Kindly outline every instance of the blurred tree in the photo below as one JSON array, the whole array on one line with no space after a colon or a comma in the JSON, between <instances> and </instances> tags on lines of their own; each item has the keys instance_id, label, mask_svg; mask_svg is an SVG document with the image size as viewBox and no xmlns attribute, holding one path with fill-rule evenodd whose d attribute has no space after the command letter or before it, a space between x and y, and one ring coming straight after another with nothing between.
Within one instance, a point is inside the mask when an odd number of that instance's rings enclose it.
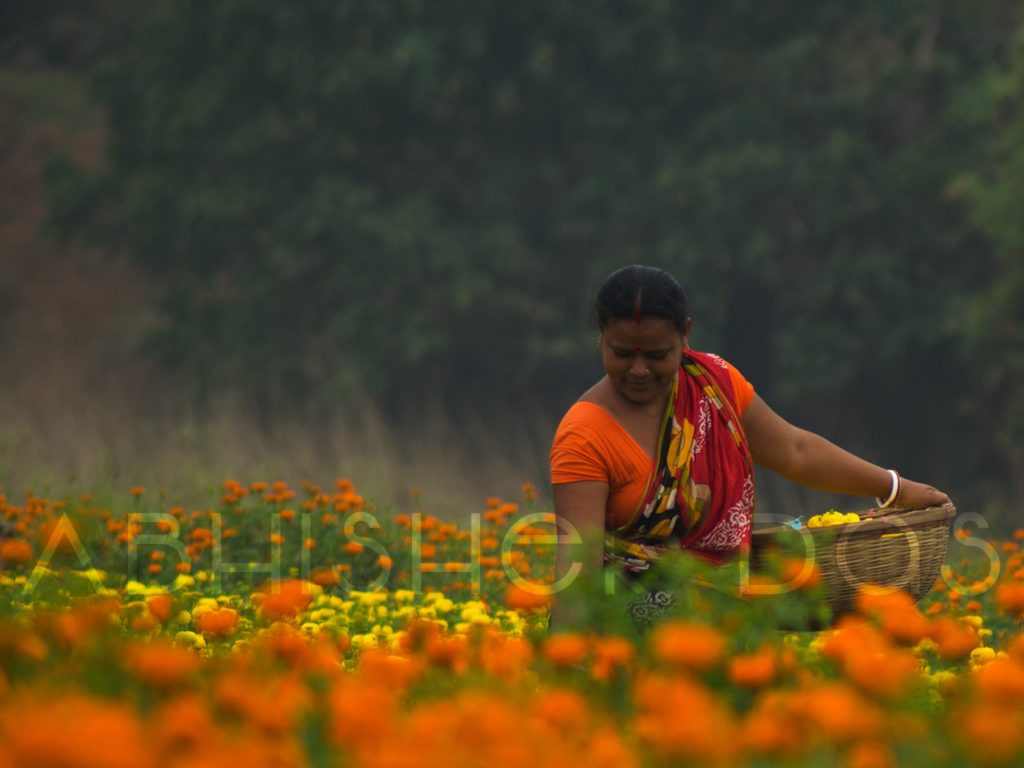
<instances>
[{"instance_id":1,"label":"blurred tree","mask_svg":"<svg viewBox=\"0 0 1024 768\"><path fill-rule=\"evenodd\" d=\"M1024 403L1018 394L1024 389L1024 209L1021 202L1024 198L1024 25L1019 30L1009 66L988 71L970 89L965 88L957 104L959 118L974 134L988 137L978 149L978 155L971 169L953 180L947 190L951 197L965 200L971 205L972 219L996 246L988 281L965 300L961 315L963 338L978 378L977 398L971 402L970 416L985 425L994 439L981 443L981 454L1000 468L997 477L1010 477L1015 498L1024 498Z\"/></svg>"},{"instance_id":2,"label":"blurred tree","mask_svg":"<svg viewBox=\"0 0 1024 768\"><path fill-rule=\"evenodd\" d=\"M796 0L783 6L730 0L715 4L653 0L591 3L585 15L569 0L545 3L304 0L287 3L176 0L154 8L96 74L96 92L112 121L108 167L95 176L60 162L53 166L54 222L62 232L134 254L165 286L163 328L150 345L202 402L224 387L248 391L263 414L288 405L322 409L361 390L413 415L427 393L437 393L451 412L540 410L552 419L598 375L588 306L603 276L623 263L652 263L672 270L691 290L699 323L696 344L730 356L783 414L882 461L939 483L963 470L963 453L940 438L963 426L959 408L978 392L958 374L970 361L956 309L993 277L986 242L943 188L986 141L949 114L957 94L998 65L1017 11L1009 0L977 7L934 1L844 3Z\"/></svg>"}]
</instances>

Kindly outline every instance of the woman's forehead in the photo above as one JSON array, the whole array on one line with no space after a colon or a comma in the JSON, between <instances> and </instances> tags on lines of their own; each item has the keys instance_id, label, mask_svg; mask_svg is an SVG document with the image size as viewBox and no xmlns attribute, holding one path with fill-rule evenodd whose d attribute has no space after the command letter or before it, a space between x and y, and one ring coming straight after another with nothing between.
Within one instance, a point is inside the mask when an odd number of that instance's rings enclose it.
<instances>
[{"instance_id":1,"label":"woman's forehead","mask_svg":"<svg viewBox=\"0 0 1024 768\"><path fill-rule=\"evenodd\" d=\"M664 318L647 316L639 319L614 319L607 324L603 333L607 343L613 346L643 349L664 349L673 347L678 343L681 334L671 322Z\"/></svg>"}]
</instances>

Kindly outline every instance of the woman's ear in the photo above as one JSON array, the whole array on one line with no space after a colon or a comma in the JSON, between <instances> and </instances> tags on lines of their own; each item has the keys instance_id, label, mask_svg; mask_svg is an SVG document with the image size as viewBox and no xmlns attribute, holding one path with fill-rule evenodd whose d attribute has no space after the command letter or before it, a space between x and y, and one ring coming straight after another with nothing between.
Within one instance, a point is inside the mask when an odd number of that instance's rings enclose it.
<instances>
[{"instance_id":1,"label":"woman's ear","mask_svg":"<svg viewBox=\"0 0 1024 768\"><path fill-rule=\"evenodd\" d=\"M689 345L688 338L691 332L693 324L693 317L688 317L685 322L683 334L683 347L688 349Z\"/></svg>"}]
</instances>

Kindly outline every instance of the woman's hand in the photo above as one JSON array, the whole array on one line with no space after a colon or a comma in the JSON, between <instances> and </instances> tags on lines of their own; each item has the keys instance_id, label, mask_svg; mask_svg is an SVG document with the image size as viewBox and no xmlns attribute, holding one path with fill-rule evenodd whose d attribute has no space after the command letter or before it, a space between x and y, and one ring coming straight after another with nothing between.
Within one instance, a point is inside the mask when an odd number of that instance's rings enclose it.
<instances>
[{"instance_id":1,"label":"woman's hand","mask_svg":"<svg viewBox=\"0 0 1024 768\"><path fill-rule=\"evenodd\" d=\"M951 501L948 495L931 486L901 477L899 492L893 504L894 507L906 509L918 509L946 504Z\"/></svg>"}]
</instances>

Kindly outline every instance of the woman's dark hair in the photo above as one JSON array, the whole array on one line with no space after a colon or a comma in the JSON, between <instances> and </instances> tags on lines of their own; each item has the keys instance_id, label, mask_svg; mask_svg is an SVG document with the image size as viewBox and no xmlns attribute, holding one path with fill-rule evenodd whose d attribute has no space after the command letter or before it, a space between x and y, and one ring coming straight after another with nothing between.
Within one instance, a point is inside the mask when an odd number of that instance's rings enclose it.
<instances>
[{"instance_id":1,"label":"woman's dark hair","mask_svg":"<svg viewBox=\"0 0 1024 768\"><path fill-rule=\"evenodd\" d=\"M631 265L613 272L605 281L598 293L595 305L595 310L599 329L604 330L611 319L629 319L645 315L667 318L681 332L685 332L689 313L689 305L685 292L672 275L658 268L639 265Z\"/></svg>"}]
</instances>

